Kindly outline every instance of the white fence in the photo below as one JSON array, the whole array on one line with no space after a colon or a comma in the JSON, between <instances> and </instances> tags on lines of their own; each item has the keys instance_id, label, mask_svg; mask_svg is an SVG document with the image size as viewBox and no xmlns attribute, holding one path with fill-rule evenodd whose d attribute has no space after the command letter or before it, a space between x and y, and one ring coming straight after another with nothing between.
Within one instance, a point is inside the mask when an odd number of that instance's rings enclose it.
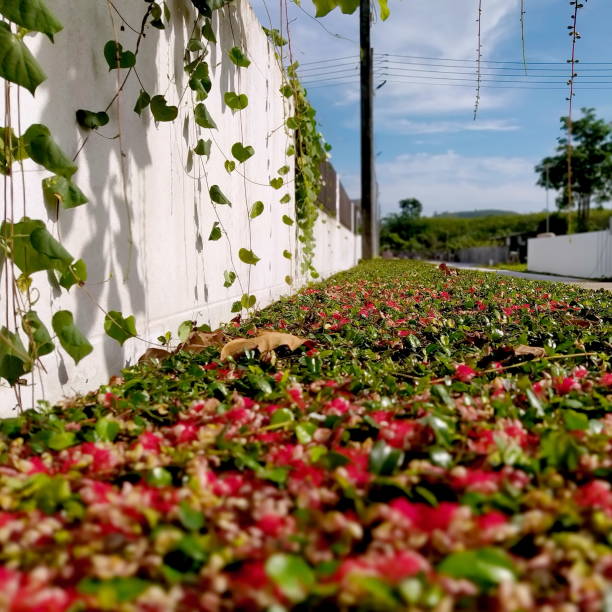
<instances>
[{"instance_id":1,"label":"white fence","mask_svg":"<svg viewBox=\"0 0 612 612\"><path fill-rule=\"evenodd\" d=\"M84 259L88 267L88 280L84 287L73 287L69 294L50 287L44 272L34 273L34 285L41 294L35 309L49 328L52 313L64 308L73 311L77 325L94 345L94 351L77 365L61 350L42 358L47 373L33 375L22 389L26 406L41 398L51 400L92 389L144 352L149 342L188 319L215 326L231 317L230 306L245 293L255 295L261 307L307 282L300 274L300 248L295 227L281 221L284 214L295 220L293 158L285 155L294 135L283 127L290 110L279 90L283 80L273 48L247 2L239 0L214 13L213 26L219 43L210 45L208 60L213 85L205 104L219 129L201 129L193 122L193 102L183 67L183 52L193 29L194 15L184 0L168 2L172 15L171 25L161 32L150 27L141 44L137 67L139 79L130 78L109 111L111 122L89 137L76 160L79 170L73 179L90 199L88 204L58 213L43 202L40 181L50 174L29 161L8 182L6 203L15 222L23 216L46 221L74 257ZM118 36L125 49L134 49L136 36L128 27L119 32L120 20L104 1L47 0L64 27L52 45L43 35L27 41L49 77L33 96L12 86L11 103L14 128L40 122L49 126L60 147L72 157L79 150L86 135L75 123L76 109L101 110L112 100L126 71L109 71L103 52L104 44ZM323 277L356 264L361 254L361 238L323 214L314 229L318 242L314 261ZM148 110L139 117L132 110L142 86L180 108L175 122L156 124ZM139 339L129 339L122 347L103 334L104 312L111 309L135 315ZM253 146L256 154L229 174L224 166L236 141ZM139 26L145 2L119 2L122 16L129 23ZM236 113L223 103L224 92L247 93L248 108ZM0 416L10 414L15 406L14 392L0 386ZM245 51L252 65L241 69L228 60L228 51L235 46ZM233 205L215 206L209 198L209 186L217 184ZM209 158L191 153L199 138L213 140ZM251 249L261 260L255 265L243 264L238 257L239 248ZM290 166L283 187L277 191L268 185L284 165ZM265 211L252 220L248 213L255 201L264 202ZM234 271L238 278L230 288L224 287L224 271ZM215 221L224 232L221 240L208 240ZM0 311L9 296L1 294ZM279 202L288 193L290 203Z\"/></svg>"},{"instance_id":2,"label":"white fence","mask_svg":"<svg viewBox=\"0 0 612 612\"><path fill-rule=\"evenodd\" d=\"M528 241L528 271L595 279L612 278L612 229L603 231L591 232L552 237L535 238Z\"/></svg>"}]
</instances>

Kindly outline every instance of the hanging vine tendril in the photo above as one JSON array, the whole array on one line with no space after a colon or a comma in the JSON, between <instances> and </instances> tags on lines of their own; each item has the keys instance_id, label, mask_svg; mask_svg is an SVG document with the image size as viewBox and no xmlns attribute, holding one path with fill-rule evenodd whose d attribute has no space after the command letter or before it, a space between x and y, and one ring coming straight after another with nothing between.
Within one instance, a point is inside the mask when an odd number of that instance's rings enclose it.
<instances>
[{"instance_id":1,"label":"hanging vine tendril","mask_svg":"<svg viewBox=\"0 0 612 612\"><path fill-rule=\"evenodd\" d=\"M482 5L483 0L479 0L478 3L477 32L477 67L476 78L477 82L476 89L476 93L473 119L476 120L480 104L481 92L481 72L482 50L482 31L481 27L483 10Z\"/></svg>"}]
</instances>

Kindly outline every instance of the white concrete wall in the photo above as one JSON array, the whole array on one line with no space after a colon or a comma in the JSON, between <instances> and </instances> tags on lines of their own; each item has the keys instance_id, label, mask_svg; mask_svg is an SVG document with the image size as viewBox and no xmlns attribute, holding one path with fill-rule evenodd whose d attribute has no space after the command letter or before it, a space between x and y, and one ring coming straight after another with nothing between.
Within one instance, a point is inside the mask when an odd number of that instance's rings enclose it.
<instances>
[{"instance_id":1,"label":"white concrete wall","mask_svg":"<svg viewBox=\"0 0 612 612\"><path fill-rule=\"evenodd\" d=\"M583 278L612 278L612 230L574 234L563 236L528 239L528 270L531 271Z\"/></svg>"},{"instance_id":2,"label":"white concrete wall","mask_svg":"<svg viewBox=\"0 0 612 612\"><path fill-rule=\"evenodd\" d=\"M289 110L279 91L281 75L273 49L246 0L237 0L214 15L213 24L218 40L208 55L213 87L205 103L219 130L197 128L192 117L193 105L183 66L183 52L193 26L194 14L185 0L169 0L173 24L162 32L149 27L136 66L145 89L179 106L179 118L173 122L156 124L147 109L140 118L132 110L141 87L133 76L109 112L112 122L91 136L77 159L79 169L74 179L91 201L73 210L60 210L59 219L43 203L40 181L51 174L30 162L8 182L7 204L13 220L26 216L44 220L75 258L83 258L88 266L88 283L67 293L51 290L44 272L34 274L34 285L41 295L35 309L50 328L51 314L61 309L72 310L77 324L95 348L78 366L61 350L42 359L47 373L33 375L22 391L26 407L39 397L54 401L65 395L91 390L143 353L150 342L188 318L215 326L230 318L230 305L244 293L256 294L260 308L307 281L299 273L299 244L296 239L296 225L288 226L280 221L284 213L295 218L293 181L276 191L267 184L281 166L290 165L293 177L293 160L284 154L293 137L282 127ZM49 125L58 144L72 157L86 134L75 124L76 109L103 110L116 93L119 71L109 72L103 54L104 43L118 35L125 49L134 50L136 35L128 29L119 32L120 21L105 2L96 0L47 0L64 26L53 45L42 35L26 39L49 77L33 96L12 86L11 109L15 131L19 117L23 132L32 122ZM316 259L322 277L356 264L360 239L331 220L327 223L318 222ZM129 339L122 348L103 333L104 311L116 310L135 315L140 339ZM254 146L256 154L229 176L223 165L235 141ZM146 3L125 0L116 4L127 21L138 28ZM226 90L249 95L248 108L235 114L222 101ZM246 69L237 68L227 59L227 49L241 47L253 63ZM199 138L214 138L210 160L189 153ZM0 386L0 415L10 414L15 404L13 390ZM217 183L234 206L216 206L209 201L208 188ZM251 248L261 260L255 267L239 262L238 249ZM207 240L214 222L220 220L226 234L215 243ZM236 270L239 280L229 289L223 287L223 270ZM265 213L249 220L248 211L257 199L265 203ZM293 198L288 205L278 202L286 192ZM285 249L295 254L291 262L281 255ZM285 282L286 275L296 279L292 289ZM0 312L8 296L0 294Z\"/></svg>"}]
</instances>

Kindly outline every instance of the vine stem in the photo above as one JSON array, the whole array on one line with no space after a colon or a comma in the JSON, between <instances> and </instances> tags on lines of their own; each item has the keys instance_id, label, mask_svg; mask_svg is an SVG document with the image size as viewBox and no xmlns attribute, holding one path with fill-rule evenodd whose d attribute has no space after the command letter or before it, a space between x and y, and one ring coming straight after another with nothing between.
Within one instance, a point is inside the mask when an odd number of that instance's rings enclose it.
<instances>
[{"instance_id":1,"label":"vine stem","mask_svg":"<svg viewBox=\"0 0 612 612\"><path fill-rule=\"evenodd\" d=\"M526 55L525 32L525 17L526 11L525 6L526 0L521 0L520 13L521 39L522 57L525 74L527 77L528 73Z\"/></svg>"}]
</instances>

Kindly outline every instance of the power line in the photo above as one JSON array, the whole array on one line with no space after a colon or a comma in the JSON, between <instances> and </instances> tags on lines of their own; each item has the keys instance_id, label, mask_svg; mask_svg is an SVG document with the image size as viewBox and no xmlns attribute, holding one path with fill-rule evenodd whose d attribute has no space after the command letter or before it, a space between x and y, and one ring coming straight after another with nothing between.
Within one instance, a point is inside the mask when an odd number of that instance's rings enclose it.
<instances>
[{"instance_id":1,"label":"power line","mask_svg":"<svg viewBox=\"0 0 612 612\"><path fill-rule=\"evenodd\" d=\"M442 58L396 54L384 53L379 53L376 55L386 57L399 57L411 59L443 61L462 62L475 63L478 61L474 59L464 59ZM561 65L568 66L571 61L567 60L562 62L528 62L527 66L534 65ZM514 64L523 65L523 61L506 61L482 60L481 63L504 64ZM586 62L578 61L580 65L612 65L612 62Z\"/></svg>"},{"instance_id":2,"label":"power line","mask_svg":"<svg viewBox=\"0 0 612 612\"><path fill-rule=\"evenodd\" d=\"M415 62L389 60L386 58L379 58L379 62L386 65L390 64L404 66L432 67L437 68L468 68L468 66L458 66L450 64ZM516 71L524 72L523 68L516 68L509 66L498 67L485 67L484 70L493 70ZM612 68L580 68L580 75L584 72L612 72ZM531 71L544 72L555 72L561 70L557 68L530 68Z\"/></svg>"}]
</instances>

